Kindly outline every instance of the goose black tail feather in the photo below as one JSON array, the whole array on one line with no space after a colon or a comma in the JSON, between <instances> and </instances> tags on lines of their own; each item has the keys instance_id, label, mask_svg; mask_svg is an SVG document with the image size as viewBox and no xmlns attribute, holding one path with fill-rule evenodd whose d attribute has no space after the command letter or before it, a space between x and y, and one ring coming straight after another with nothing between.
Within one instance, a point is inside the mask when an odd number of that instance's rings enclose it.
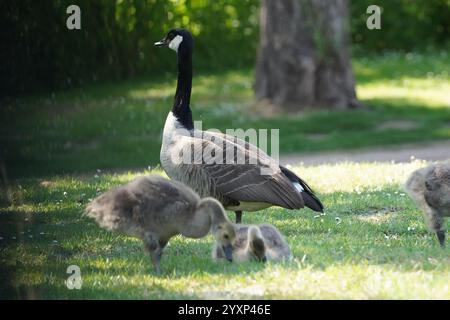
<instances>
[{"instance_id":1,"label":"goose black tail feather","mask_svg":"<svg viewBox=\"0 0 450 320\"><path fill-rule=\"evenodd\" d=\"M285 174L288 179L293 182L297 182L301 185L304 190L301 194L306 206L315 211L319 212L323 212L324 208L323 205L314 192L308 185L308 184L299 177L294 173L288 169L282 166L280 166L281 171Z\"/></svg>"}]
</instances>

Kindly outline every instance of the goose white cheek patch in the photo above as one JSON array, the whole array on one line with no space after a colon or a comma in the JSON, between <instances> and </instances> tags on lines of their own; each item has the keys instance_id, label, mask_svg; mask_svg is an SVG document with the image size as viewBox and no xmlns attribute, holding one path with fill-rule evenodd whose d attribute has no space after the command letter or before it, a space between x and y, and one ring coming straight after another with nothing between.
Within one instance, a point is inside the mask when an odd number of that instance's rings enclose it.
<instances>
[{"instance_id":1,"label":"goose white cheek patch","mask_svg":"<svg viewBox=\"0 0 450 320\"><path fill-rule=\"evenodd\" d=\"M179 46L183 40L183 37L179 35L177 35L174 39L173 38L169 44L169 48L177 52L179 47Z\"/></svg>"}]
</instances>

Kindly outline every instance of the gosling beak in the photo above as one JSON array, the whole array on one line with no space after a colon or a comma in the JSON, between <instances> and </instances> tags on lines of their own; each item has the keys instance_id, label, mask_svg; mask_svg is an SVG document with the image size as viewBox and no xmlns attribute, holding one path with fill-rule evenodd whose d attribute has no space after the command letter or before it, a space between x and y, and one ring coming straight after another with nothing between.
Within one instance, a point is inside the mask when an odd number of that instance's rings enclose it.
<instances>
[{"instance_id":1,"label":"gosling beak","mask_svg":"<svg viewBox=\"0 0 450 320\"><path fill-rule=\"evenodd\" d=\"M167 39L165 38L160 41L154 43L154 46L159 47L164 47L168 46L169 43Z\"/></svg>"},{"instance_id":2,"label":"gosling beak","mask_svg":"<svg viewBox=\"0 0 450 320\"><path fill-rule=\"evenodd\" d=\"M230 245L224 246L222 247L225 254L226 259L230 262L234 261L233 260L232 257L233 249L231 243Z\"/></svg>"}]
</instances>

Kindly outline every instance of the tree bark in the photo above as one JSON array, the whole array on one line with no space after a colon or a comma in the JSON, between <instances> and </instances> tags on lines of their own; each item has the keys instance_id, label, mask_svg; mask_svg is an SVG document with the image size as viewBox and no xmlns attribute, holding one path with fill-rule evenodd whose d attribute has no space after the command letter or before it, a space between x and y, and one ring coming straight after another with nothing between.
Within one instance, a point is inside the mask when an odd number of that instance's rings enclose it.
<instances>
[{"instance_id":1,"label":"tree bark","mask_svg":"<svg viewBox=\"0 0 450 320\"><path fill-rule=\"evenodd\" d=\"M296 111L312 107L336 109L356 108L362 106L356 97L355 82L350 59L350 41L348 21L348 5L346 0L262 0L260 15L260 42L256 70L255 92L257 99L265 101L289 111Z\"/></svg>"}]
</instances>

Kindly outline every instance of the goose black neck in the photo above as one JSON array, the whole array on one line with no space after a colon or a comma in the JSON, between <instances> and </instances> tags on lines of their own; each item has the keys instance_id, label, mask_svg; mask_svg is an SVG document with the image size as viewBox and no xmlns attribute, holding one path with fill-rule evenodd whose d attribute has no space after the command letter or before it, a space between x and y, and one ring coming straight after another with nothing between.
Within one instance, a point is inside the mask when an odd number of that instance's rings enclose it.
<instances>
[{"instance_id":1,"label":"goose black neck","mask_svg":"<svg viewBox=\"0 0 450 320\"><path fill-rule=\"evenodd\" d=\"M178 78L177 85L172 112L178 120L186 129L190 130L194 128L190 106L190 100L192 81L192 52L189 50L180 50L178 53Z\"/></svg>"}]
</instances>

